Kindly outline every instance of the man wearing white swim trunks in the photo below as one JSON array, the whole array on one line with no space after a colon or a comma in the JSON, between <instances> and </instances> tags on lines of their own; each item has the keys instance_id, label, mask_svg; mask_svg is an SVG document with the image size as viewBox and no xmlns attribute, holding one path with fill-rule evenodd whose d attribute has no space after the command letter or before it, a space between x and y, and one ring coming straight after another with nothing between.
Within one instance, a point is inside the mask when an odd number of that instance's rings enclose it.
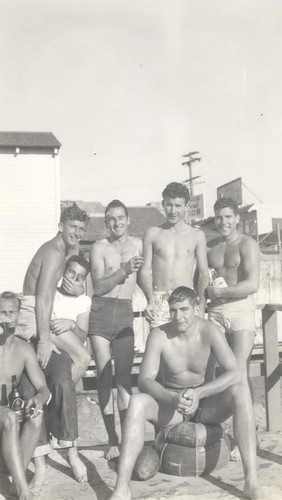
<instances>
[{"instance_id":1,"label":"man wearing white swim trunks","mask_svg":"<svg viewBox=\"0 0 282 500\"><path fill-rule=\"evenodd\" d=\"M208 295L211 301L208 306L209 318L220 326L222 330L228 335L228 341L239 363L242 382L251 389L247 392L246 405L246 423L251 426L255 426L251 397L252 389L249 374L249 365L255 337L255 303L253 295L257 290L259 285L259 247L255 240L238 232L237 227L239 216L237 204L231 199L221 198L214 204L215 222L220 237L208 250L208 259L209 267L214 269L217 279L208 288ZM236 461L240 457L236 447L232 453L232 459ZM221 287L217 282L221 277Z\"/></svg>"},{"instance_id":2,"label":"man wearing white swim trunks","mask_svg":"<svg viewBox=\"0 0 282 500\"><path fill-rule=\"evenodd\" d=\"M200 302L200 315L204 316L205 306L205 299L204 295L205 289L208 285L208 269L206 253L206 242L204 233L200 230L193 228L184 221L189 201L189 192L187 187L181 183L171 182L162 193L163 199L162 203L167 220L161 227L152 227L147 230L144 237L144 264L140 271L140 283L147 300L147 306L145 312L146 317L150 324L151 328L159 326L170 321L169 307L167 300L172 290L178 286L184 285L193 288L193 276L196 263L198 277L196 286Z\"/></svg>"}]
</instances>

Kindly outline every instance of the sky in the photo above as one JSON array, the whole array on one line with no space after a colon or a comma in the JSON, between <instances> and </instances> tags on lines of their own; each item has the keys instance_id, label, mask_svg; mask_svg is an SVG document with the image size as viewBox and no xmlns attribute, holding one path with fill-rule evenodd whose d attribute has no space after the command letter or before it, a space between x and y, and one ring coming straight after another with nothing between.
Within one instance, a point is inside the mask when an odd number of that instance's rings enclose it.
<instances>
[{"instance_id":1,"label":"sky","mask_svg":"<svg viewBox=\"0 0 282 500\"><path fill-rule=\"evenodd\" d=\"M193 175L200 175L194 193L204 193L208 216L216 197L216 187L239 177L247 187L244 202L280 203L282 180L281 158L282 154L282 67L281 63L282 43L281 17L282 5L280 0L141 0L137 2L130 0L18 0L11 2L1 0L0 41L1 63L0 131L51 131L62 144L60 155L61 181L61 198L107 203L117 197L130 206L160 201L163 188L171 181L183 181L189 177L187 167L182 166L182 154L198 150L202 161L195 163Z\"/></svg>"}]
</instances>

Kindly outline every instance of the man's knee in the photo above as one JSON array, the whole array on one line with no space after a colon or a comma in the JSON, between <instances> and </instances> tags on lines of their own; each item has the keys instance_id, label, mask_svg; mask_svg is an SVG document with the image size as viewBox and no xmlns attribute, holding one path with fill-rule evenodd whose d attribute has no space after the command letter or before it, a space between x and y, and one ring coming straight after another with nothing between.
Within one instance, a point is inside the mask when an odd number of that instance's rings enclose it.
<instances>
[{"instance_id":1,"label":"man's knee","mask_svg":"<svg viewBox=\"0 0 282 500\"><path fill-rule=\"evenodd\" d=\"M10 410L6 412L6 413L3 417L3 430L10 433L11 432L15 432L19 433L20 427L19 420L15 412L11 410Z\"/></svg>"},{"instance_id":2,"label":"man's knee","mask_svg":"<svg viewBox=\"0 0 282 500\"><path fill-rule=\"evenodd\" d=\"M80 365L84 371L86 371L90 363L91 359L91 357L87 350L85 348L85 350L81 352L79 356L77 357L77 361Z\"/></svg>"},{"instance_id":3,"label":"man's knee","mask_svg":"<svg viewBox=\"0 0 282 500\"><path fill-rule=\"evenodd\" d=\"M135 416L139 417L137 416L144 415L146 418L147 412L149 408L152 401L154 401L152 397L146 394L140 393L131 396L128 409L128 415L132 417Z\"/></svg>"},{"instance_id":4,"label":"man's knee","mask_svg":"<svg viewBox=\"0 0 282 500\"><path fill-rule=\"evenodd\" d=\"M31 431L35 432L36 431L41 430L43 423L43 413L41 414L39 414L35 417L30 419L25 425L28 425Z\"/></svg>"}]
</instances>

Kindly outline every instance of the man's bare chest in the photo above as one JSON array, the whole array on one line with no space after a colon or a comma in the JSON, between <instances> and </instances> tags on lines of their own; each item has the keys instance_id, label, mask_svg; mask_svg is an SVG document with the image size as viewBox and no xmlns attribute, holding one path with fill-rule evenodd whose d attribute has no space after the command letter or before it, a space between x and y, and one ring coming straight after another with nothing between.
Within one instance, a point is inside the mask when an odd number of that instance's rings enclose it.
<instances>
[{"instance_id":1,"label":"man's bare chest","mask_svg":"<svg viewBox=\"0 0 282 500\"><path fill-rule=\"evenodd\" d=\"M153 245L154 256L166 257L181 258L194 257L195 251L195 245L194 241L185 234L169 232L162 232L155 241Z\"/></svg>"}]
</instances>

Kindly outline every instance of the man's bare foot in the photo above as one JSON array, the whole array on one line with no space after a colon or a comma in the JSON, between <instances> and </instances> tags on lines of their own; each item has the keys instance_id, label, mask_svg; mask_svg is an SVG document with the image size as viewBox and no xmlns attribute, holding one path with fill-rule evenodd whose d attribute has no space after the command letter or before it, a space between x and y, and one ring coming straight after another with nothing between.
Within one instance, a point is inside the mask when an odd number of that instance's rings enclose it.
<instances>
[{"instance_id":1,"label":"man's bare foot","mask_svg":"<svg viewBox=\"0 0 282 500\"><path fill-rule=\"evenodd\" d=\"M108 500L131 500L131 493L129 489L130 488L118 488L120 489L115 489L112 494L109 498Z\"/></svg>"},{"instance_id":2,"label":"man's bare foot","mask_svg":"<svg viewBox=\"0 0 282 500\"><path fill-rule=\"evenodd\" d=\"M72 469L74 476L77 482L81 483L88 482L87 469L85 465L80 458L76 447L71 447L73 448L68 448L67 455L68 460Z\"/></svg>"},{"instance_id":3,"label":"man's bare foot","mask_svg":"<svg viewBox=\"0 0 282 500\"><path fill-rule=\"evenodd\" d=\"M47 470L45 460L45 456L34 457L35 472L33 477L29 484L29 487L32 492L33 493L37 493L41 490L42 486L48 484L48 482L46 478L47 472Z\"/></svg>"},{"instance_id":4,"label":"man's bare foot","mask_svg":"<svg viewBox=\"0 0 282 500\"><path fill-rule=\"evenodd\" d=\"M246 482L244 488L243 493L244 497L252 500L256 500L265 498L265 496L262 490L257 483L258 482L254 483L251 484Z\"/></svg>"},{"instance_id":5,"label":"man's bare foot","mask_svg":"<svg viewBox=\"0 0 282 500\"><path fill-rule=\"evenodd\" d=\"M25 489L25 490L20 492L18 497L19 499L20 500L32 500L32 494L30 490L29 489Z\"/></svg>"},{"instance_id":6,"label":"man's bare foot","mask_svg":"<svg viewBox=\"0 0 282 500\"><path fill-rule=\"evenodd\" d=\"M14 483L15 482L11 483L10 491L9 492L11 496L16 497L20 500L32 500L32 494L29 488L27 487L17 489Z\"/></svg>"},{"instance_id":7,"label":"man's bare foot","mask_svg":"<svg viewBox=\"0 0 282 500\"><path fill-rule=\"evenodd\" d=\"M115 458L119 457L120 453L119 452L118 446L110 446L109 450L108 451L105 455L105 457L107 460L111 460Z\"/></svg>"}]
</instances>

